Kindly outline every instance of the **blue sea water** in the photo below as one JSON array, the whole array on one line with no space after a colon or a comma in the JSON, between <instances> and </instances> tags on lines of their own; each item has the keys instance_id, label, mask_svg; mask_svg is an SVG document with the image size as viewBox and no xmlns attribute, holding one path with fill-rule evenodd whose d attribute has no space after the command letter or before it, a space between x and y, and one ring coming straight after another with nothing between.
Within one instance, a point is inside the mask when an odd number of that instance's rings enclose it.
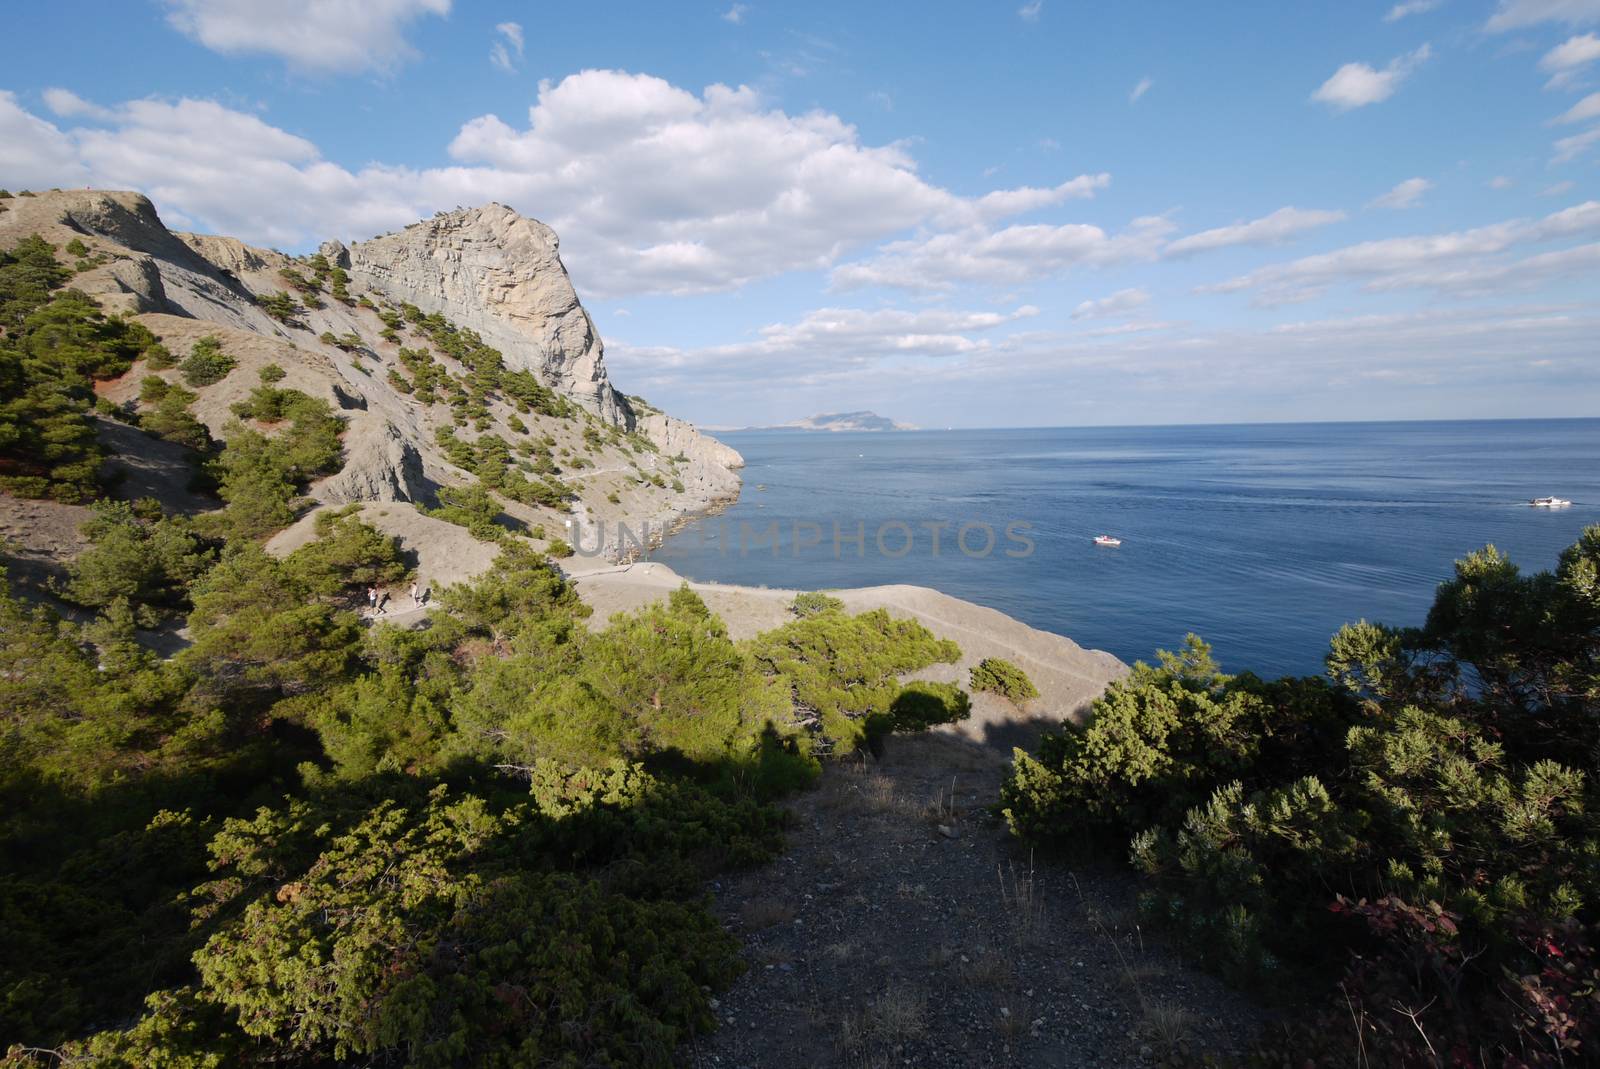
<instances>
[{"instance_id":1,"label":"blue sea water","mask_svg":"<svg viewBox=\"0 0 1600 1069\"><path fill-rule=\"evenodd\" d=\"M891 433L742 432L721 436L746 456L742 499L724 514L693 521L650 555L692 579L783 587L826 588L902 582L929 585L1132 661L1176 645L1191 630L1212 642L1225 668L1271 674L1320 672L1328 638L1341 624L1364 617L1397 625L1419 624L1456 558L1491 541L1526 570L1549 568L1585 525L1600 522L1600 419L1043 429ZM1555 511L1528 507L1529 498L1549 494L1570 498L1572 507ZM986 556L984 527L968 527L965 554L955 544L959 527L992 526L995 546ZM1011 523L1027 523L1032 554L1005 534ZM1098 548L1091 539L1101 532L1122 538L1120 548ZM938 554L928 524L942 524ZM763 538L775 522L777 551Z\"/></svg>"}]
</instances>

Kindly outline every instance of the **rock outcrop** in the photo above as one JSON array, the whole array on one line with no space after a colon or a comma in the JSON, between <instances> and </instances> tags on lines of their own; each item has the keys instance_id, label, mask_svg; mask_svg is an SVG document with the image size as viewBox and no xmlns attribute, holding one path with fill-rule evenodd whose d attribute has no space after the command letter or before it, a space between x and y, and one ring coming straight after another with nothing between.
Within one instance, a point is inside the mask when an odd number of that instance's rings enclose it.
<instances>
[{"instance_id":1,"label":"rock outcrop","mask_svg":"<svg viewBox=\"0 0 1600 1069\"><path fill-rule=\"evenodd\" d=\"M344 417L343 468L309 487L312 498L332 506L367 502L391 525L411 524L412 505L432 505L442 487L475 481L479 473L461 468L459 444L490 433L513 448L524 473L539 459L574 495L561 507L503 500L505 522L549 544L577 522L648 522L656 528L738 496L740 455L692 427L614 389L606 372L602 341L564 271L554 231L501 205L456 211L351 247L328 241L320 253L349 276L335 292L328 267L221 236L170 233L148 199L137 193L60 189L6 201L0 216L0 249L36 233L63 251L76 240L88 246L71 284L96 298L107 311L132 316L149 328L179 360L203 337L215 335L236 366L223 380L200 387L190 410L220 440L239 427L237 411L272 365L279 384L325 400ZM474 331L500 352L507 368L526 370L577 406L566 414L540 413L495 391L478 399L467 418L465 385L472 372L443 351L432 354L450 385L423 395L401 350L437 349L424 331L386 323L404 303ZM100 395L115 405L138 407L141 380L152 373L176 382L180 371L136 366L122 379L99 384ZM121 423L117 451L154 452L164 445ZM265 307L287 300L292 313L274 318ZM438 521L405 528L424 541Z\"/></svg>"},{"instance_id":2,"label":"rock outcrop","mask_svg":"<svg viewBox=\"0 0 1600 1069\"><path fill-rule=\"evenodd\" d=\"M426 313L443 312L459 325L473 329L501 353L508 367L529 370L609 423L632 430L632 415L610 384L603 361L603 346L593 324L580 302L559 256L559 241L553 229L500 204L443 213L394 233L351 245L347 254L351 278L415 305Z\"/></svg>"}]
</instances>

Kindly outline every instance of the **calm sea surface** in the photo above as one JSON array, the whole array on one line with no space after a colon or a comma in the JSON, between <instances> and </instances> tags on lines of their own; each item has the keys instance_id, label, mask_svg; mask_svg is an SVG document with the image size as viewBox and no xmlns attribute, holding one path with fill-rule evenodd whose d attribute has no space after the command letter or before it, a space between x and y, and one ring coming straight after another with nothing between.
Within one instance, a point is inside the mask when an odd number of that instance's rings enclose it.
<instances>
[{"instance_id":1,"label":"calm sea surface","mask_svg":"<svg viewBox=\"0 0 1600 1069\"><path fill-rule=\"evenodd\" d=\"M932 586L1132 661L1173 646L1190 630L1210 640L1225 668L1270 674L1319 672L1328 637L1342 624L1364 617L1398 625L1419 624L1456 557L1492 541L1528 571L1550 567L1585 524L1600 522L1600 420L1567 420L1011 430L855 434L748 432L720 436L746 456L743 496L727 513L691 523L650 556L695 579L782 587L823 588L903 582ZM1573 507L1555 511L1530 508L1526 500L1549 493L1573 500ZM1005 534L1011 523L1027 524L1032 553ZM1090 540L1102 532L1122 538L1121 548L1099 548ZM936 555L930 525L943 525ZM777 553L766 538L777 524ZM963 524L967 551L955 545Z\"/></svg>"}]
</instances>

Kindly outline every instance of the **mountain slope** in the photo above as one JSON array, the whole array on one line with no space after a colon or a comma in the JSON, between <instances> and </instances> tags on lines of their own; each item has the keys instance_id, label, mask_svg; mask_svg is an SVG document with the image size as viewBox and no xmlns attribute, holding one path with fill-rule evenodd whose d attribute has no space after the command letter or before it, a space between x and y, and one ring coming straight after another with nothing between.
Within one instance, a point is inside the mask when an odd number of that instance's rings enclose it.
<instances>
[{"instance_id":1,"label":"mountain slope","mask_svg":"<svg viewBox=\"0 0 1600 1069\"><path fill-rule=\"evenodd\" d=\"M352 247L330 242L316 257L295 258L223 237L169 231L148 199L136 193L74 190L10 199L0 217L0 249L38 233L70 264L65 248L75 240L87 248L69 285L148 328L181 361L203 337L215 337L236 366L219 382L198 386L191 411L216 439L226 439L240 425L233 410L260 384L262 368L282 368L281 385L329 402L345 420L341 469L309 486L319 504L376 503L432 506L441 488L477 482L474 446L487 446L509 458L508 469L569 491L568 501L540 504L500 497L504 523L546 545L589 523L665 524L738 495L739 454L683 422L621 396L608 380L601 340L565 273L552 230L501 205L452 212ZM99 384L102 399L137 414L142 382L153 375L175 385L182 380L177 369L151 369L142 360L121 377ZM134 429L101 419L121 469L135 469L141 456L168 448ZM430 557L450 554L417 534L417 523L395 521L393 534L412 538L425 571ZM399 512L369 509L378 524Z\"/></svg>"}]
</instances>

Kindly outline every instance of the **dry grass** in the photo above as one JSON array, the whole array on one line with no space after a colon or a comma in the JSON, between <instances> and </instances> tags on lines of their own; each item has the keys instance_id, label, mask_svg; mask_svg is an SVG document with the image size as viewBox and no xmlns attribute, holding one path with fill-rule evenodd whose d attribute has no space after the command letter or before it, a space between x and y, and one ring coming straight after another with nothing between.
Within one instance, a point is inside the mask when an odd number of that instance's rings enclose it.
<instances>
[{"instance_id":1,"label":"dry grass","mask_svg":"<svg viewBox=\"0 0 1600 1069\"><path fill-rule=\"evenodd\" d=\"M1139 1033L1150 1045L1158 1056L1164 1058L1180 1053L1188 1046L1193 1034L1195 1019L1190 1012L1174 1004L1159 1000L1149 1000L1141 1004Z\"/></svg>"},{"instance_id":2,"label":"dry grass","mask_svg":"<svg viewBox=\"0 0 1600 1069\"><path fill-rule=\"evenodd\" d=\"M1009 922L1018 946L1027 946L1036 943L1042 935L1045 922L1043 899L1038 887L1031 856L1026 870L1020 870L1013 864L1007 870L997 866L1001 910Z\"/></svg>"},{"instance_id":3,"label":"dry grass","mask_svg":"<svg viewBox=\"0 0 1600 1069\"><path fill-rule=\"evenodd\" d=\"M968 982L977 985L989 987L1000 987L1010 985L1014 979L1012 966L1008 957L995 948L984 948L974 952L969 956L963 956L962 965L962 973Z\"/></svg>"},{"instance_id":4,"label":"dry grass","mask_svg":"<svg viewBox=\"0 0 1600 1069\"><path fill-rule=\"evenodd\" d=\"M921 1036L926 1028L925 997L922 993L905 988L890 986L879 996L871 1000L860 1010L843 1020L840 1031L840 1048L854 1052L891 1051L896 1047Z\"/></svg>"},{"instance_id":5,"label":"dry grass","mask_svg":"<svg viewBox=\"0 0 1600 1069\"><path fill-rule=\"evenodd\" d=\"M855 942L848 940L844 940L830 944L822 949L823 955L833 961L841 962L848 960L856 953L858 948Z\"/></svg>"},{"instance_id":6,"label":"dry grass","mask_svg":"<svg viewBox=\"0 0 1600 1069\"><path fill-rule=\"evenodd\" d=\"M742 904L739 911L740 924L748 931L755 931L793 922L795 915L795 908L791 905L776 899L761 898L751 900Z\"/></svg>"}]
</instances>

